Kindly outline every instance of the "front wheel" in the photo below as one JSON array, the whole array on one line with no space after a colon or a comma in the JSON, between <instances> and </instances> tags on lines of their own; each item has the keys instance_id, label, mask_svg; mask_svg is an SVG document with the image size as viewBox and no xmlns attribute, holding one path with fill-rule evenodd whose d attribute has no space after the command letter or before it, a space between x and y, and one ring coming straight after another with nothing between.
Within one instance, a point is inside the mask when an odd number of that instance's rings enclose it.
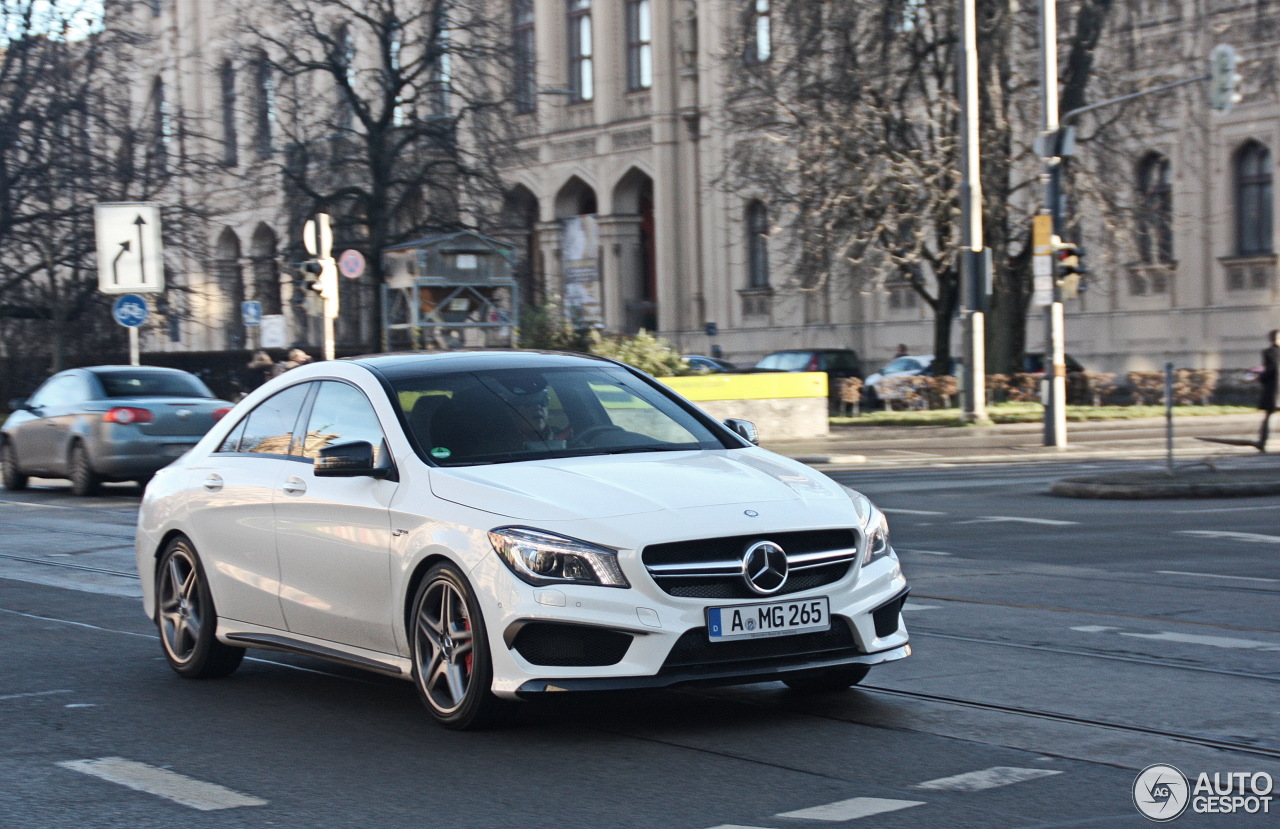
<instances>
[{"instance_id":1,"label":"front wheel","mask_svg":"<svg viewBox=\"0 0 1280 829\"><path fill-rule=\"evenodd\" d=\"M17 491L25 489L28 483L28 476L22 472L18 465L16 453L11 444L5 443L0 451L0 463L3 467L3 485L6 490Z\"/></svg>"},{"instance_id":2,"label":"front wheel","mask_svg":"<svg viewBox=\"0 0 1280 829\"><path fill-rule=\"evenodd\" d=\"M784 679L784 683L793 690L804 693L820 693L840 691L860 683L869 674L869 667L862 665L852 665L825 669Z\"/></svg>"},{"instance_id":3,"label":"front wheel","mask_svg":"<svg viewBox=\"0 0 1280 829\"><path fill-rule=\"evenodd\" d=\"M224 644L216 639L217 615L208 583L196 552L187 539L179 537L169 543L159 561L156 578L157 623L165 656L173 670L182 676L190 678L213 678L229 675L241 664L245 649Z\"/></svg>"},{"instance_id":4,"label":"front wheel","mask_svg":"<svg viewBox=\"0 0 1280 829\"><path fill-rule=\"evenodd\" d=\"M438 723L448 728L460 730L479 728L492 723L503 704L491 692L492 668L486 631L480 608L465 577L452 563L439 563L430 569L418 589L410 618L414 684L421 699Z\"/></svg>"},{"instance_id":5,"label":"front wheel","mask_svg":"<svg viewBox=\"0 0 1280 829\"><path fill-rule=\"evenodd\" d=\"M69 478L71 482L71 490L74 495L81 496L89 496L97 493L101 482L100 476L94 471L86 450L82 443L76 443L71 450Z\"/></svg>"}]
</instances>

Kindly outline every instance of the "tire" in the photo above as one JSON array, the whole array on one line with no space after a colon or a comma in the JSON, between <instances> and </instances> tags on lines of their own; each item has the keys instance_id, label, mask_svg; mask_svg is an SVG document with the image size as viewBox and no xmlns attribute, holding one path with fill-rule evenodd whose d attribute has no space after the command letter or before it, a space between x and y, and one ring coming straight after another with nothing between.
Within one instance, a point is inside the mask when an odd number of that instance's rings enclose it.
<instances>
[{"instance_id":1,"label":"tire","mask_svg":"<svg viewBox=\"0 0 1280 829\"><path fill-rule=\"evenodd\" d=\"M203 568L191 543L185 537L177 537L168 544L159 560L156 575L156 619L165 656L172 669L181 676L189 678L213 678L227 676L236 670L244 657L244 649L223 644L216 639L217 617L215 606Z\"/></svg>"},{"instance_id":2,"label":"tire","mask_svg":"<svg viewBox=\"0 0 1280 829\"><path fill-rule=\"evenodd\" d=\"M786 685L793 690L803 693L824 693L840 691L856 685L866 677L870 670L869 666L852 665L825 669L806 674L797 675L783 680Z\"/></svg>"},{"instance_id":3,"label":"tire","mask_svg":"<svg viewBox=\"0 0 1280 829\"><path fill-rule=\"evenodd\" d=\"M0 463L3 467L3 485L6 490L17 491L25 489L28 484L28 476L21 471L17 462L16 452L10 443L6 442L0 450Z\"/></svg>"},{"instance_id":4,"label":"tire","mask_svg":"<svg viewBox=\"0 0 1280 829\"><path fill-rule=\"evenodd\" d=\"M90 496L98 493L101 482L101 478L93 469L87 452L82 443L78 442L71 448L69 477L71 484L71 492L77 496Z\"/></svg>"},{"instance_id":5,"label":"tire","mask_svg":"<svg viewBox=\"0 0 1280 829\"><path fill-rule=\"evenodd\" d=\"M438 563L429 570L418 589L412 606L409 631L413 664L412 677L419 696L437 722L444 727L457 730L479 729L492 724L506 705L491 693L492 669L486 626L472 589L458 568L451 563Z\"/></svg>"}]
</instances>

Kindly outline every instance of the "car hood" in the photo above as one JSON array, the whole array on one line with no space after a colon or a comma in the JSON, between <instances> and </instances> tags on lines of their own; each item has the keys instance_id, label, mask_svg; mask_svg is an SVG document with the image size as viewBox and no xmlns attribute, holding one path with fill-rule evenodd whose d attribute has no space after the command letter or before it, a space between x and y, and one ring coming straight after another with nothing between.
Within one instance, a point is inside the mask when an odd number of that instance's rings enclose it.
<instances>
[{"instance_id":1,"label":"car hood","mask_svg":"<svg viewBox=\"0 0 1280 829\"><path fill-rule=\"evenodd\" d=\"M431 469L430 480L435 497L510 518L532 521L590 519L719 505L750 504L847 498L838 484L796 462L756 449L651 453L642 455L580 457L472 467Z\"/></svg>"}]
</instances>

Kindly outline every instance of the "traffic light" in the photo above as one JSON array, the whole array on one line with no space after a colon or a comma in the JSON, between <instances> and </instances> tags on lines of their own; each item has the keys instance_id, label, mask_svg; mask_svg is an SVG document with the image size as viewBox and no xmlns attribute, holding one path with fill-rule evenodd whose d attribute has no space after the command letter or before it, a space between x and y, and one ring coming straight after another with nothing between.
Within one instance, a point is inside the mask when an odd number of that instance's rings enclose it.
<instances>
[{"instance_id":1,"label":"traffic light","mask_svg":"<svg viewBox=\"0 0 1280 829\"><path fill-rule=\"evenodd\" d=\"M335 261L331 258L323 259L317 258L308 260L302 263L300 268L303 278L305 287L327 301L338 299L338 274Z\"/></svg>"},{"instance_id":2,"label":"traffic light","mask_svg":"<svg viewBox=\"0 0 1280 829\"><path fill-rule=\"evenodd\" d=\"M1213 50L1210 62L1211 108L1223 112L1229 112L1234 104L1240 103L1243 98L1239 88L1243 78L1236 70L1238 58L1235 48L1222 43Z\"/></svg>"},{"instance_id":3,"label":"traffic light","mask_svg":"<svg viewBox=\"0 0 1280 829\"><path fill-rule=\"evenodd\" d=\"M321 280L321 276L323 272L323 267L319 260L315 259L311 259L301 263L300 269L305 288L318 294L323 294L323 286Z\"/></svg>"},{"instance_id":4,"label":"traffic light","mask_svg":"<svg viewBox=\"0 0 1280 829\"><path fill-rule=\"evenodd\" d=\"M1085 253L1084 249L1074 243L1062 241L1055 236L1053 242L1055 262L1055 283L1060 290L1061 300L1077 300L1080 291L1084 290L1083 279L1087 272L1081 261Z\"/></svg>"}]
</instances>

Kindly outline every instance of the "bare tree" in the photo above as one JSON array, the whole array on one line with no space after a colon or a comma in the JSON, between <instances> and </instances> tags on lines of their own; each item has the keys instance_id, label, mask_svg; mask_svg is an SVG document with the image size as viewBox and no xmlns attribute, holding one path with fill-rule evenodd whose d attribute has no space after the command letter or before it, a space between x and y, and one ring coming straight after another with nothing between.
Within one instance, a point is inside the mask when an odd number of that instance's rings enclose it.
<instances>
[{"instance_id":1,"label":"bare tree","mask_svg":"<svg viewBox=\"0 0 1280 829\"><path fill-rule=\"evenodd\" d=\"M956 43L958 4L894 0L773 0L768 59L751 60L758 31L746 24L727 59L734 62L736 83L725 116L738 135L726 181L732 187L768 200L784 214L780 224L788 226L795 288L810 289L829 279L911 287L933 312L934 353L945 366L951 353L952 322L961 295L954 247L958 240L958 120ZM1029 218L1036 208L1036 161L1030 149L1037 123L1034 55L1035 15L1004 0L978 0L984 214L987 240L996 261L995 294L987 333L996 353L991 369L1006 370L1021 362L1030 279ZM1071 19L1063 101L1081 101L1091 75L1091 60L1112 0L1081 0L1064 6Z\"/></svg>"},{"instance_id":2,"label":"bare tree","mask_svg":"<svg viewBox=\"0 0 1280 829\"><path fill-rule=\"evenodd\" d=\"M379 251L430 232L480 226L497 211L503 189L494 161L509 144L506 128L510 91L509 4L479 0L262 0L239 8L249 48L244 57L255 73L256 93L252 102L255 146L263 162L275 165L285 179L292 238L298 238L302 221L322 209L335 215L339 240L365 248L372 291L385 281ZM375 304L368 303L361 330L369 332L367 345L378 347L381 338Z\"/></svg>"}]
</instances>

